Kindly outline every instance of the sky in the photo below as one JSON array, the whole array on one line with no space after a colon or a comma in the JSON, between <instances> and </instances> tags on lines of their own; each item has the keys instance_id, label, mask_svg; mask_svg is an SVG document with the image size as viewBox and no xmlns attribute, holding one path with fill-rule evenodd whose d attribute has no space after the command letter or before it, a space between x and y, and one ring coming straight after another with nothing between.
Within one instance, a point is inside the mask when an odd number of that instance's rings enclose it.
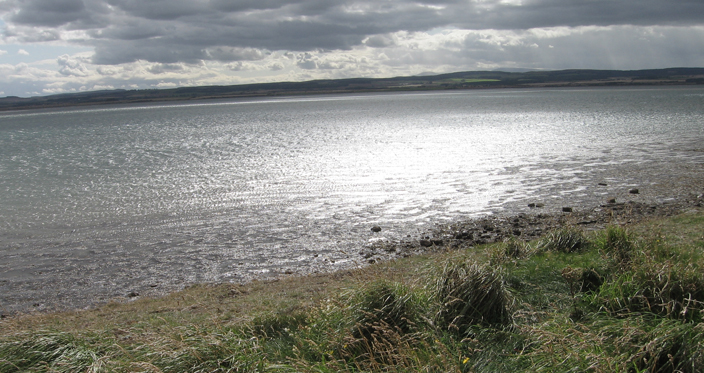
<instances>
[{"instance_id":1,"label":"sky","mask_svg":"<svg viewBox=\"0 0 704 373\"><path fill-rule=\"evenodd\" d=\"M32 96L107 89L144 89L364 77L385 77L481 70L522 69L612 69L625 70L679 67L704 67L704 0L270 0L0 0L0 96Z\"/></svg>"}]
</instances>

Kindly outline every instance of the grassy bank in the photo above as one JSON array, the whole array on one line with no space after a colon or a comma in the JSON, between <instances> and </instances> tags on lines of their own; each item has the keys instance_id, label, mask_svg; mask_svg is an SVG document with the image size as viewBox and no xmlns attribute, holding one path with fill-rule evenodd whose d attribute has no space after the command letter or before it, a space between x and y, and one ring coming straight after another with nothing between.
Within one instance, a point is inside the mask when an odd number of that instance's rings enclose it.
<instances>
[{"instance_id":1,"label":"grassy bank","mask_svg":"<svg viewBox=\"0 0 704 373\"><path fill-rule=\"evenodd\" d=\"M377 264L359 270L238 285L198 286L158 299L141 299L125 304L110 304L94 310L3 319L0 323L0 372L295 372L377 371L382 372L569 372L693 372L704 371L704 212L700 211L629 227L610 227L602 231L585 233L573 227L564 227L530 243L515 240L459 251L446 251Z\"/></svg>"}]
</instances>

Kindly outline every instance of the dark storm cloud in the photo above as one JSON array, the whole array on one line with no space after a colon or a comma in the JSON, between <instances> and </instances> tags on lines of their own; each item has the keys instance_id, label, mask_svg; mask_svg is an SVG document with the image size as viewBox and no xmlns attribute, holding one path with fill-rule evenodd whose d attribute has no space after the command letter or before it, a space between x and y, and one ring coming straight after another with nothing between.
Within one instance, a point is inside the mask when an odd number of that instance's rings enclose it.
<instances>
[{"instance_id":1,"label":"dark storm cloud","mask_svg":"<svg viewBox=\"0 0 704 373\"><path fill-rule=\"evenodd\" d=\"M704 23L704 2L697 0L666 1L655 0L535 0L524 2L523 6L507 5L499 5L483 9L477 6L472 16L463 21L456 22L456 26L472 29L526 29L540 27L566 26L570 27L587 26L636 25L646 26L659 25L691 25Z\"/></svg>"},{"instance_id":2,"label":"dark storm cloud","mask_svg":"<svg viewBox=\"0 0 704 373\"><path fill-rule=\"evenodd\" d=\"M21 9L10 20L16 23L37 26L48 26L53 27L81 20L90 16L86 9L82 0L54 0L50 1L42 0L29 0L21 3Z\"/></svg>"},{"instance_id":3,"label":"dark storm cloud","mask_svg":"<svg viewBox=\"0 0 704 373\"><path fill-rule=\"evenodd\" d=\"M55 27L86 30L93 39L85 42L95 46L94 63L115 64L140 60L164 63L188 62L193 63L202 60L234 61L255 60L273 50L288 50L301 52L324 50L345 50L364 44L370 47L387 47L394 42L387 35L400 31L426 31L439 28L514 30L559 26L660 25L691 25L704 23L704 0L662 1L658 0L528 0L517 2L494 0L475 1L453 0L390 1L362 0L58 0L4 1L0 9L10 9L10 15L5 18L9 25L43 26L42 32ZM302 61L301 66L312 67L311 61Z\"/></svg>"}]
</instances>

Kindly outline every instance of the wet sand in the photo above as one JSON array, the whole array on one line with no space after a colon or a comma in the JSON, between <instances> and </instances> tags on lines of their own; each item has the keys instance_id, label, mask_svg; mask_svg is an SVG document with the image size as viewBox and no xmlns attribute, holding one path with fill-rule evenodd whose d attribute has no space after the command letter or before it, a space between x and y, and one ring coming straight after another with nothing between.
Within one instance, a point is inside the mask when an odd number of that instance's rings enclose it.
<instances>
[{"instance_id":1,"label":"wet sand","mask_svg":"<svg viewBox=\"0 0 704 373\"><path fill-rule=\"evenodd\" d=\"M704 202L704 168L698 161L678 163L671 160L661 164L630 165L597 172L577 182L577 187L570 191L548 188L537 195L509 196L489 207L490 212L479 215L456 215L450 220L434 221L411 230L397 226L380 223L377 230L372 222L353 231L343 231L347 241L325 251L306 253L308 259L280 265L273 259L265 271L252 271L233 282L330 272L363 266L375 262L440 250L474 247L481 244L501 241L510 237L527 240L535 239L553 229L568 225L590 230L602 229L610 224L627 225L650 219L675 215L693 209L701 209ZM201 275L209 269L198 264L207 260L225 266L232 266L215 253L203 252L194 247L159 263L146 255L143 259L124 257L124 252L107 252L100 255L113 255L108 262L92 259L86 249L84 258L77 257L66 263L77 268L60 267L60 271L74 270L81 278L64 276L60 273L42 273L42 269L30 263L24 267L34 269L33 277L15 274L15 283L0 277L0 289L4 288L0 305L0 314L6 316L18 313L45 312L94 307L112 301L130 301L138 298L164 295L194 283L215 282ZM327 243L337 240L337 236L321 237L312 235L304 245L315 246L317 238ZM49 250L39 258L48 262L62 260ZM247 266L235 266L234 271L247 272ZM164 252L168 254L169 246L165 243ZM700 159L702 150L695 150L697 155ZM83 255L74 251L72 255Z\"/></svg>"}]
</instances>

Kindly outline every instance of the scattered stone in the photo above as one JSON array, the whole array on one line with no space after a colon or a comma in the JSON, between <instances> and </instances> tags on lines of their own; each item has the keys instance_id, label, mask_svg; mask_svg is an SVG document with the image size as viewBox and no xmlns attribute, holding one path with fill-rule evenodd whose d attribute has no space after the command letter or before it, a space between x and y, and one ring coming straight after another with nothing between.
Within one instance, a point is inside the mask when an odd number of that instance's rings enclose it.
<instances>
[{"instance_id":1,"label":"scattered stone","mask_svg":"<svg viewBox=\"0 0 704 373\"><path fill-rule=\"evenodd\" d=\"M528 206L530 208L535 208L536 206L536 204L534 203L529 203Z\"/></svg>"},{"instance_id":2,"label":"scattered stone","mask_svg":"<svg viewBox=\"0 0 704 373\"><path fill-rule=\"evenodd\" d=\"M607 186L607 183L598 183L599 186Z\"/></svg>"},{"instance_id":3,"label":"scattered stone","mask_svg":"<svg viewBox=\"0 0 704 373\"><path fill-rule=\"evenodd\" d=\"M573 208L571 207L563 207L562 210L564 212L570 213L573 212Z\"/></svg>"},{"instance_id":4,"label":"scattered stone","mask_svg":"<svg viewBox=\"0 0 704 373\"><path fill-rule=\"evenodd\" d=\"M290 275L294 273L292 270L286 270L284 273L288 275Z\"/></svg>"},{"instance_id":5,"label":"scattered stone","mask_svg":"<svg viewBox=\"0 0 704 373\"><path fill-rule=\"evenodd\" d=\"M519 236L523 233L520 230L516 229L515 228L512 232L514 236Z\"/></svg>"},{"instance_id":6,"label":"scattered stone","mask_svg":"<svg viewBox=\"0 0 704 373\"><path fill-rule=\"evenodd\" d=\"M538 208L542 208L546 205L543 203L536 203L535 207L536 206Z\"/></svg>"},{"instance_id":7,"label":"scattered stone","mask_svg":"<svg viewBox=\"0 0 704 373\"><path fill-rule=\"evenodd\" d=\"M371 229L371 231L376 233L381 231L382 230L381 227L377 226L373 226Z\"/></svg>"},{"instance_id":8,"label":"scattered stone","mask_svg":"<svg viewBox=\"0 0 704 373\"><path fill-rule=\"evenodd\" d=\"M139 293L135 291L132 291L128 293L127 296L131 298L138 297L140 294Z\"/></svg>"},{"instance_id":9,"label":"scattered stone","mask_svg":"<svg viewBox=\"0 0 704 373\"><path fill-rule=\"evenodd\" d=\"M635 188L631 189L629 191L630 194L639 194L639 190Z\"/></svg>"},{"instance_id":10,"label":"scattered stone","mask_svg":"<svg viewBox=\"0 0 704 373\"><path fill-rule=\"evenodd\" d=\"M606 201L610 204L614 204L616 203L616 199L615 198L611 198Z\"/></svg>"},{"instance_id":11,"label":"scattered stone","mask_svg":"<svg viewBox=\"0 0 704 373\"><path fill-rule=\"evenodd\" d=\"M158 284L150 284L149 286L152 288L154 288L158 287Z\"/></svg>"},{"instance_id":12,"label":"scattered stone","mask_svg":"<svg viewBox=\"0 0 704 373\"><path fill-rule=\"evenodd\" d=\"M433 244L433 242L429 240L425 239L421 239L423 240L420 240L420 245L423 247L431 247Z\"/></svg>"},{"instance_id":13,"label":"scattered stone","mask_svg":"<svg viewBox=\"0 0 704 373\"><path fill-rule=\"evenodd\" d=\"M442 246L444 244L443 240L433 240L431 241L434 245L438 246Z\"/></svg>"}]
</instances>

